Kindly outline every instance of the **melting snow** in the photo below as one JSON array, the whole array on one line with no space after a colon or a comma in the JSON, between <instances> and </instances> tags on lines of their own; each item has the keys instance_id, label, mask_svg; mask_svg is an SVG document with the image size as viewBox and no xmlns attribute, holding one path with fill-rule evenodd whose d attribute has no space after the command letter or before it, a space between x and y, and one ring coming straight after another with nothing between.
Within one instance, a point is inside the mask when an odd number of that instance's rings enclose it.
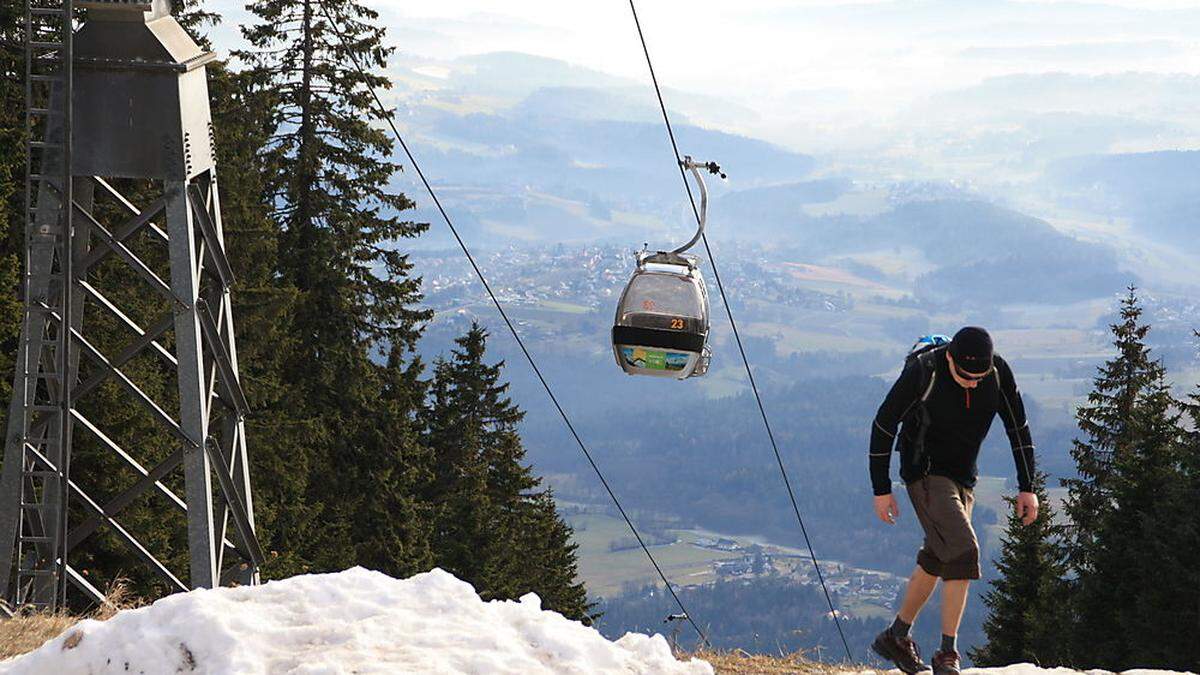
<instances>
[{"instance_id":1,"label":"melting snow","mask_svg":"<svg viewBox=\"0 0 1200 675\"><path fill-rule=\"evenodd\" d=\"M357 567L337 574L306 575L253 587L201 590L169 596L147 607L125 611L105 622L86 620L31 653L0 664L0 674L196 673L223 674L295 673L330 675L344 673L508 673L526 675L541 673L712 674L712 667L701 661L677 662L662 635L628 634L612 643L595 630L542 608L533 593L518 601L483 602L470 585L439 569L401 580Z\"/></svg>"}]
</instances>

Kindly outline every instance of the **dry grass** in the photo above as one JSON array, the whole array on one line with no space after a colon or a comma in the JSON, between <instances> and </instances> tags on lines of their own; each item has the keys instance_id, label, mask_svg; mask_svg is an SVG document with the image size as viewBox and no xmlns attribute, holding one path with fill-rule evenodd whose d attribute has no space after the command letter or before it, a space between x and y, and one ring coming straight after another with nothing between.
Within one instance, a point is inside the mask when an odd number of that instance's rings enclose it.
<instances>
[{"instance_id":1,"label":"dry grass","mask_svg":"<svg viewBox=\"0 0 1200 675\"><path fill-rule=\"evenodd\" d=\"M0 661L5 660L35 650L47 641L58 636L82 619L88 618L102 621L110 618L121 610L136 607L144 603L129 593L128 588L118 580L109 589L103 604L84 616L71 615L64 612L49 612L19 613L11 619L0 619Z\"/></svg>"},{"instance_id":2,"label":"dry grass","mask_svg":"<svg viewBox=\"0 0 1200 675\"><path fill-rule=\"evenodd\" d=\"M59 635L79 620L79 618L60 613L38 613L27 615L19 615L11 619L0 620L0 661L35 650L45 642Z\"/></svg>"},{"instance_id":3,"label":"dry grass","mask_svg":"<svg viewBox=\"0 0 1200 675\"><path fill-rule=\"evenodd\" d=\"M740 650L730 651L700 651L689 655L706 661L711 664L718 675L780 675L784 674L829 675L846 672L860 671L864 668L849 668L811 661L801 652L780 656L753 655Z\"/></svg>"}]
</instances>

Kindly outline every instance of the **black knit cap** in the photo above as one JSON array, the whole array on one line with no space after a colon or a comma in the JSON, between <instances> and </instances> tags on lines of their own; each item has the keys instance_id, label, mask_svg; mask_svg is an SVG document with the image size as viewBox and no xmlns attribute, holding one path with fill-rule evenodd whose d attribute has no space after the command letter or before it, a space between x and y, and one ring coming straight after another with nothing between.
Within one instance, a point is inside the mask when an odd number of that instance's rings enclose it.
<instances>
[{"instance_id":1,"label":"black knit cap","mask_svg":"<svg viewBox=\"0 0 1200 675\"><path fill-rule=\"evenodd\" d=\"M988 373L992 369L993 353L993 342L991 336L984 328L969 326L963 328L954 335L949 347L949 351L957 366L968 374L980 375Z\"/></svg>"}]
</instances>

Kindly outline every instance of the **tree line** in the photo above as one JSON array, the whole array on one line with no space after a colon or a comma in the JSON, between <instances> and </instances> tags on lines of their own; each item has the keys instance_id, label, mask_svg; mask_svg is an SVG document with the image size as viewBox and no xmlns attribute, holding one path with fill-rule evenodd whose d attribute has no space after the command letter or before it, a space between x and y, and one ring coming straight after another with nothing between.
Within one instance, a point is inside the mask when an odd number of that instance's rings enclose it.
<instances>
[{"instance_id":1,"label":"tree line","mask_svg":"<svg viewBox=\"0 0 1200 675\"><path fill-rule=\"evenodd\" d=\"M1061 517L1057 517L1047 498L1045 475L1041 476L1036 489L1045 507L1034 524L1023 528L1015 515L1010 516L997 566L1001 574L984 599L990 611L983 627L989 642L971 655L978 665L1000 665L1021 662L1123 671L1134 667L1193 670L1200 664L1200 508L1200 390L1182 399L1173 394L1166 369L1146 343L1151 326L1142 319L1143 310L1133 287L1121 304L1120 320L1111 326L1116 355L1099 368L1087 401L1076 411L1080 433L1072 449L1078 476L1061 481L1068 490Z\"/></svg>"},{"instance_id":2,"label":"tree line","mask_svg":"<svg viewBox=\"0 0 1200 675\"><path fill-rule=\"evenodd\" d=\"M575 546L548 490L529 468L517 427L523 413L509 398L500 363L487 358L487 332L476 325L459 337L450 353L426 365L415 351L431 312L422 307L421 279L414 275L403 243L428 227L405 216L415 203L390 185L401 168L368 91L391 87L384 73L391 51L376 12L351 0L269 0L247 4L254 20L241 29L248 46L231 62L208 66L227 248L238 283L233 292L242 382L251 405L248 434L258 535L269 557L262 571L268 579L361 565L403 577L437 565L472 583L484 598L512 598L535 591L547 607L575 619L589 619L589 604L577 574ZM15 2L0 7L0 263L0 369L0 398L8 400L22 314L20 272L24 251L23 12ZM144 463L159 461L174 451L172 439L123 401L110 382L83 401L88 418L136 452ZM127 507L120 519L176 570L187 567L181 516L150 500ZM164 590L149 574L128 566L130 556L115 538L100 532L74 553L71 562L99 580L125 576L138 592L152 596ZM92 478L93 497L104 502L131 483L86 433L77 430L72 467ZM99 265L93 274L117 289L113 298L134 321L152 321L155 309L122 288L130 273L115 259ZM135 359L125 369L169 411L175 385L161 363ZM203 45L206 31L221 19L196 0L184 0L173 7L179 22ZM130 342L124 327L90 313L84 318L91 341L110 354ZM125 179L116 185L135 201L155 186ZM163 252L130 242L151 265L164 265ZM178 491L182 476L164 479ZM330 15L345 39L344 45L329 22ZM354 59L368 67L365 75L353 67Z\"/></svg>"}]
</instances>

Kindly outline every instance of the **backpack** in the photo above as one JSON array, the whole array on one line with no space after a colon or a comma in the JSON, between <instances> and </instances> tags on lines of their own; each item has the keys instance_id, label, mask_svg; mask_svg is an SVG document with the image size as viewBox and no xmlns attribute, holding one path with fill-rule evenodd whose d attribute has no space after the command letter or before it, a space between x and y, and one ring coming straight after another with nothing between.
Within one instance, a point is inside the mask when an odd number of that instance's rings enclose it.
<instances>
[{"instance_id":1,"label":"backpack","mask_svg":"<svg viewBox=\"0 0 1200 675\"><path fill-rule=\"evenodd\" d=\"M905 359L905 369L917 362L921 370L919 394L911 410L902 421L904 426L903 435L911 441L912 452L911 464L919 467L924 456L926 432L932 421L925 404L932 393L936 380L936 358L947 350L951 338L940 334L921 336L914 344ZM903 444L897 443L897 451L901 450Z\"/></svg>"},{"instance_id":2,"label":"backpack","mask_svg":"<svg viewBox=\"0 0 1200 675\"><path fill-rule=\"evenodd\" d=\"M910 367L915 361L921 365L922 373L919 391L921 392L918 403L922 404L927 401L932 391L936 376L936 366L935 355L945 352L951 340L948 336L937 334L923 336L916 341L905 359L904 368Z\"/></svg>"}]
</instances>

